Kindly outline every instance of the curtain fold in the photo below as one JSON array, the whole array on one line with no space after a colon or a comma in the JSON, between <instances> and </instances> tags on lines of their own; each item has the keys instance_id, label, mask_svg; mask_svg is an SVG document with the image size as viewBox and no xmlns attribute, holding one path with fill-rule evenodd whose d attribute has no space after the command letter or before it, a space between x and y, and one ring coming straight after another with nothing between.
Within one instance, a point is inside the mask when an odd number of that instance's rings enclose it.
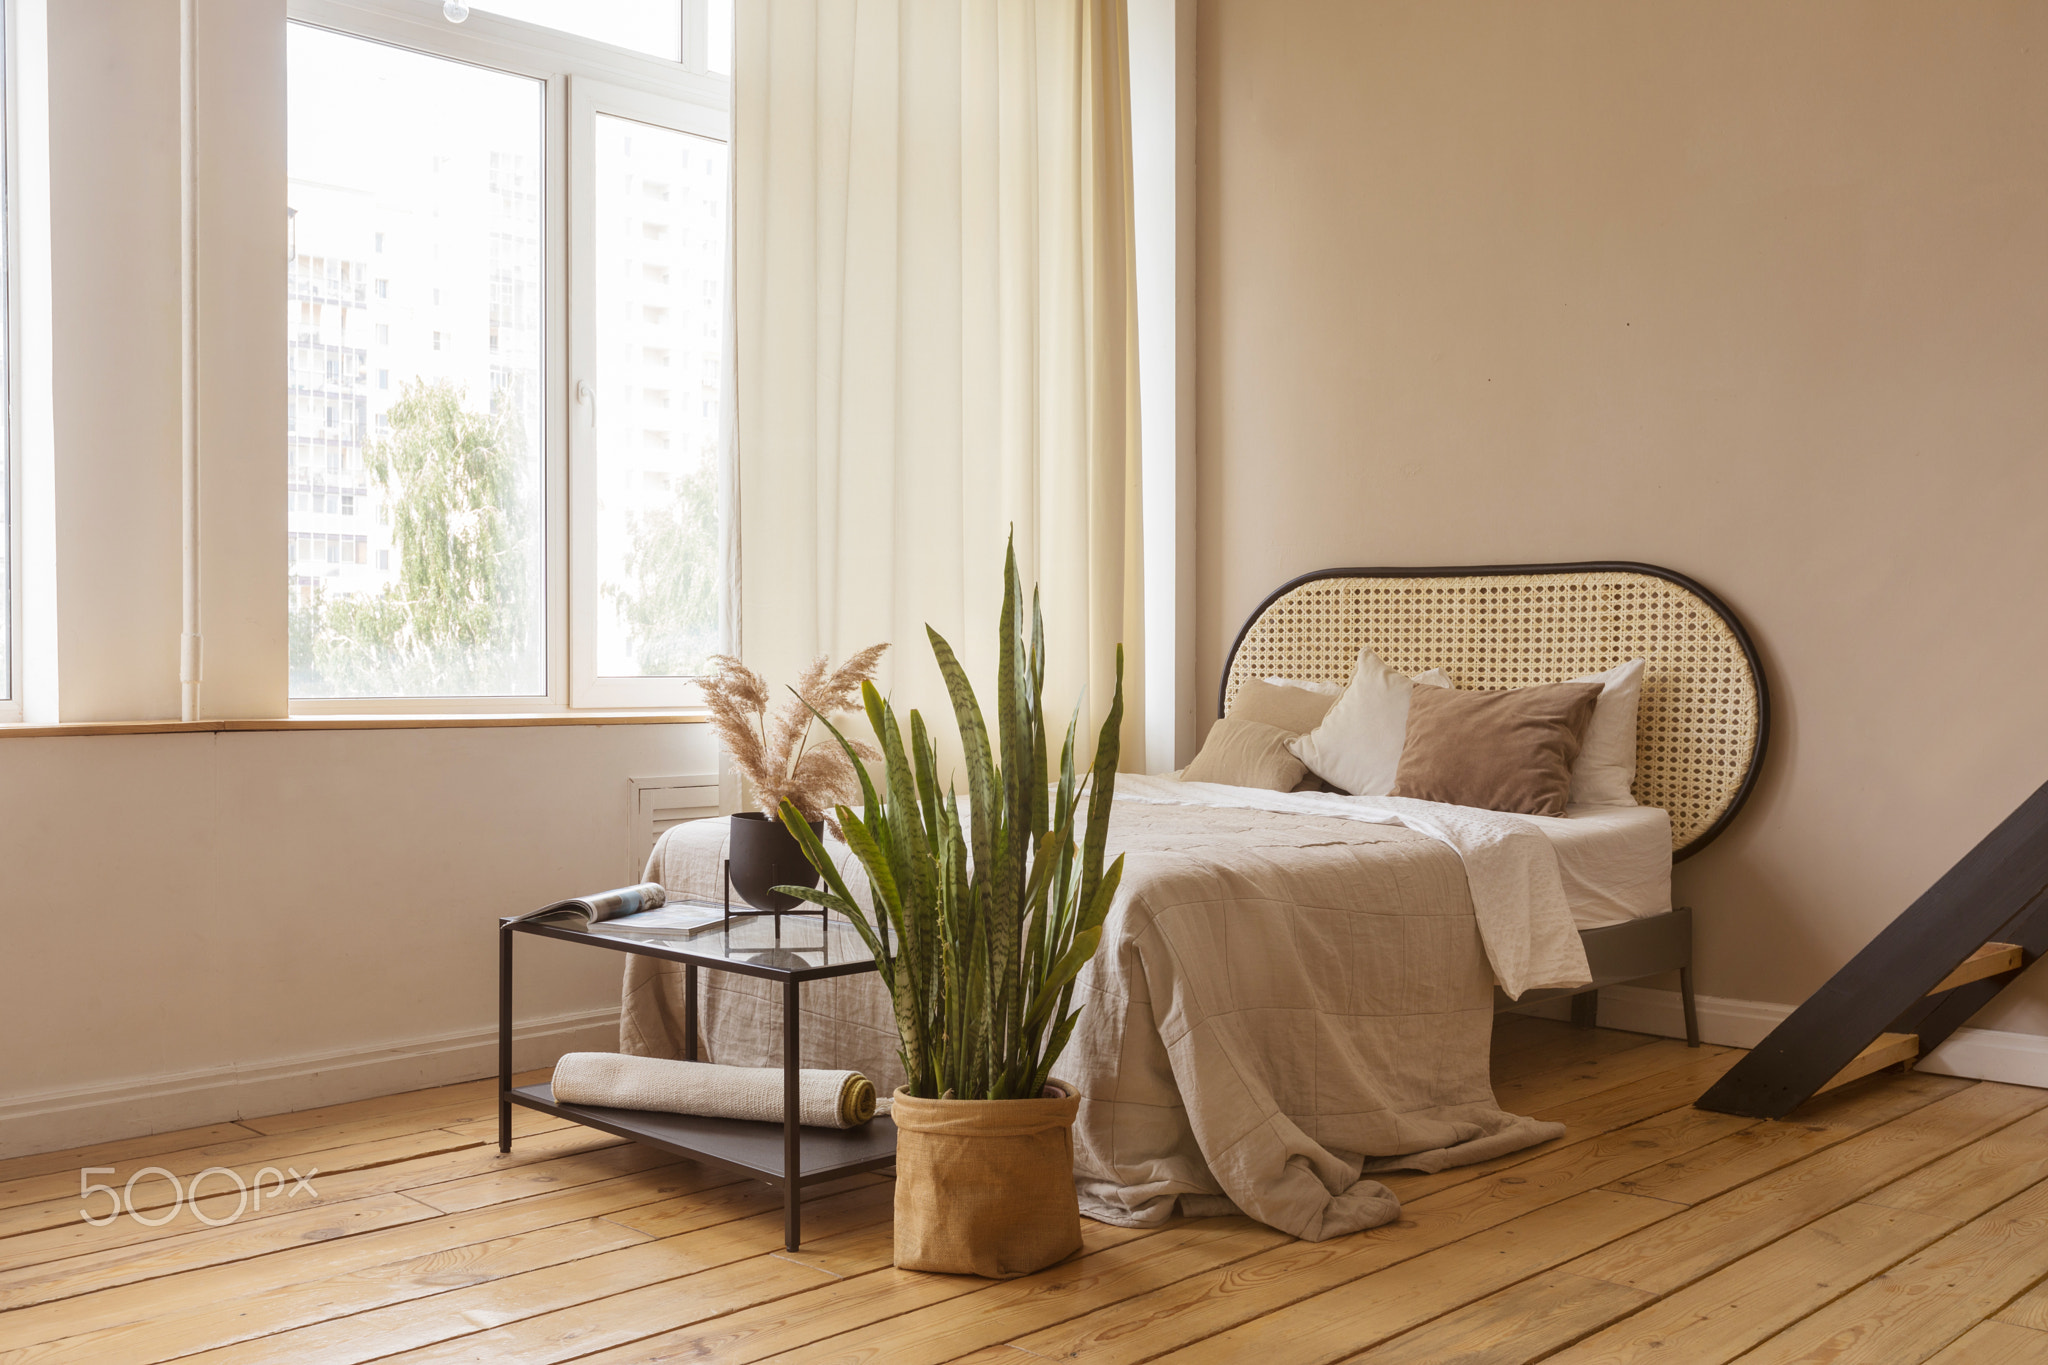
<instances>
[{"instance_id":1,"label":"curtain fold","mask_svg":"<svg viewBox=\"0 0 2048 1365\"><path fill-rule=\"evenodd\" d=\"M1004 536L1014 527L1020 571L1042 591L1047 627L1047 705L1061 711L1084 696L1082 762L1110 701L1116 645L1124 645L1126 766L1143 758L1142 560L1127 44L1124 0L757 0L737 7L734 263L740 560L738 645L744 659L778 685L817 652L840 656L879 639L895 643L883 678L900 711L918 706L940 736L954 730L923 626L935 627L961 655L985 704L992 690Z\"/></svg>"}]
</instances>

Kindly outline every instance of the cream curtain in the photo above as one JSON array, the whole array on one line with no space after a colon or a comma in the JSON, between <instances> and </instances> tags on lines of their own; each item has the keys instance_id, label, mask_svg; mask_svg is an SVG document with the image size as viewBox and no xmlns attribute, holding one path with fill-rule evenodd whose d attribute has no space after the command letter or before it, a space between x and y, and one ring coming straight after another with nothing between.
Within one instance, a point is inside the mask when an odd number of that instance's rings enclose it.
<instances>
[{"instance_id":1,"label":"cream curtain","mask_svg":"<svg viewBox=\"0 0 2048 1365\"><path fill-rule=\"evenodd\" d=\"M929 622L962 654L986 709L992 689L1004 535L1014 525L1021 573L1043 593L1048 649L1047 706L1059 715L1085 694L1083 762L1110 697L1116 645L1126 648L1124 762L1137 765L1144 747L1137 361L1125 0L752 0L738 7L735 131L735 294L741 654L777 684L819 651L838 657L878 639L895 643L884 681L900 710L919 706L940 736L954 731L923 627Z\"/></svg>"}]
</instances>

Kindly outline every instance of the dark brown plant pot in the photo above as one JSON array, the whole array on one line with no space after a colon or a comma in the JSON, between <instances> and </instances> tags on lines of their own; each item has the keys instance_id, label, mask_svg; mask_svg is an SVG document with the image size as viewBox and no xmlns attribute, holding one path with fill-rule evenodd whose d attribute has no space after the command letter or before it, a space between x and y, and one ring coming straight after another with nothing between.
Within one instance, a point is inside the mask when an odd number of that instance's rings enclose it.
<instances>
[{"instance_id":1,"label":"dark brown plant pot","mask_svg":"<svg viewBox=\"0 0 2048 1365\"><path fill-rule=\"evenodd\" d=\"M749 905L763 912L786 911L806 903L770 889L783 884L814 888L820 883L820 873L813 868L795 837L776 818L759 812L738 812L730 816L729 873L733 890ZM822 841L822 821L809 823Z\"/></svg>"}]
</instances>

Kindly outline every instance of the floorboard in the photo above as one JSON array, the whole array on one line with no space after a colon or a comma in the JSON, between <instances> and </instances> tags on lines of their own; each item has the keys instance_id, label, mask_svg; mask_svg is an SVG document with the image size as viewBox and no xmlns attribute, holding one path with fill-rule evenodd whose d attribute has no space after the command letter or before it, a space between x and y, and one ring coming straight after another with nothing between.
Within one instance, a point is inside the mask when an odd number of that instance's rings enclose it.
<instances>
[{"instance_id":1,"label":"floorboard","mask_svg":"<svg viewBox=\"0 0 2048 1365\"><path fill-rule=\"evenodd\" d=\"M1831 1365L1916 1365L1940 1352L2048 1275L2048 1185L2036 1185L1956 1230L1737 1358L1746 1365L1788 1365L1792 1362L1827 1362Z\"/></svg>"},{"instance_id":2,"label":"floorboard","mask_svg":"<svg viewBox=\"0 0 2048 1365\"><path fill-rule=\"evenodd\" d=\"M1980 1323L1941 1352L1930 1358L1930 1365L2039 1365L2048 1359L2048 1334L2015 1326L2000 1320L1991 1320Z\"/></svg>"},{"instance_id":3,"label":"floorboard","mask_svg":"<svg viewBox=\"0 0 2048 1365\"><path fill-rule=\"evenodd\" d=\"M1876 1076L1821 1097L1782 1122L1745 1120L1691 1109L1691 1101L1742 1055L1731 1050L1505 1015L1495 1029L1495 1089L1505 1107L1562 1123L1555 1140L1496 1160L1434 1173L1394 1173L1384 1179L1403 1201L1396 1223L1311 1244L1242 1218L1176 1220L1149 1230L1085 1223L1083 1253L1037 1275L1001 1282L899 1271L890 1263L893 1184L884 1176L855 1177L807 1192L804 1244L782 1250L779 1192L527 1110L510 1156L497 1153L495 1084L488 1080L0 1160L0 1362L366 1365L371 1362L1029 1365L1047 1358L1113 1365L1254 1361L1257 1365L2048 1365L2048 1091L1913 1073ZM147 1167L185 1180L211 1167L251 1180L265 1169L317 1170L311 1192L268 1190L259 1208L217 1170L196 1201L178 1202L161 1174L138 1177L135 1200L154 1228L125 1215L104 1227L80 1221L79 1169L118 1186Z\"/></svg>"},{"instance_id":4,"label":"floorboard","mask_svg":"<svg viewBox=\"0 0 2048 1365\"><path fill-rule=\"evenodd\" d=\"M473 1145L435 1156L342 1172L319 1172L310 1195L289 1186L282 1200L267 1186L269 1197L259 1206L253 1200L233 1221L238 1225L456 1178L571 1157L625 1145L622 1140L594 1130L573 1126L520 1140L510 1156L498 1154L494 1146ZM126 1216L99 1227L80 1220L76 1201L68 1205L67 1222L0 1240L0 1267L20 1266L208 1229L200 1214L217 1223L232 1216L241 1201L235 1192L225 1191L185 1203L165 1225L152 1227ZM104 1208L104 1197L93 1207L96 1213ZM161 1219L161 1210L149 1215Z\"/></svg>"}]
</instances>

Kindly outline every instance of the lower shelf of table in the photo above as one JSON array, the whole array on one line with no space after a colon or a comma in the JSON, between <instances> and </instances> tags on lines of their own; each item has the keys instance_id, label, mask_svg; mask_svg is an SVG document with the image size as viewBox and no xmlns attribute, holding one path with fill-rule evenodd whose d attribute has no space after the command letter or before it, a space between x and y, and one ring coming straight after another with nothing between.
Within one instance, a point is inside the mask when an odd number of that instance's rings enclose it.
<instances>
[{"instance_id":1,"label":"lower shelf of table","mask_svg":"<svg viewBox=\"0 0 2048 1365\"><path fill-rule=\"evenodd\" d=\"M554 1099L549 1084L513 1088L506 1096L513 1102L684 1156L700 1158L777 1183L784 1183L784 1127L780 1124L560 1103ZM890 1117L878 1116L865 1125L850 1129L802 1127L798 1185L808 1185L894 1164L897 1132Z\"/></svg>"}]
</instances>

